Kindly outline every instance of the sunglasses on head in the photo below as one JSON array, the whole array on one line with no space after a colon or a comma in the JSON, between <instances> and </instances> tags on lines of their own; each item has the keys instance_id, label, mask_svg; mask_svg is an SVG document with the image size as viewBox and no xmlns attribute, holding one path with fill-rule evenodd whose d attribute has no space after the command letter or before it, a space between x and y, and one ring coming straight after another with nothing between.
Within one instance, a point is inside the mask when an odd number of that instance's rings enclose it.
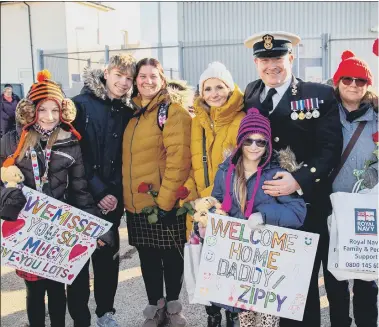
<instances>
[{"instance_id":1,"label":"sunglasses on head","mask_svg":"<svg viewBox=\"0 0 379 327\"><path fill-rule=\"evenodd\" d=\"M251 146L254 142L256 145L256 146L261 148L266 147L266 146L268 142L264 139L252 139L248 138L244 140L243 145L244 146Z\"/></svg>"},{"instance_id":2,"label":"sunglasses on head","mask_svg":"<svg viewBox=\"0 0 379 327\"><path fill-rule=\"evenodd\" d=\"M362 87L367 84L368 80L361 78L343 77L342 76L341 80L344 85L348 86L351 85L355 80L355 85L358 87Z\"/></svg>"}]
</instances>

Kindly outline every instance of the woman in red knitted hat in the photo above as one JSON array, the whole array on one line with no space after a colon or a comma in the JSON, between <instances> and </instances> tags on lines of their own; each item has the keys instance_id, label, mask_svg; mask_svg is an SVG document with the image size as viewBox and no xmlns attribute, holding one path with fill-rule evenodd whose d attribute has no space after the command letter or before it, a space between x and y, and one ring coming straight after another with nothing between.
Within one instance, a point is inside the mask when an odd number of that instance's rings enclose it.
<instances>
[{"instance_id":1,"label":"woman in red knitted hat","mask_svg":"<svg viewBox=\"0 0 379 327\"><path fill-rule=\"evenodd\" d=\"M352 192L354 186L357 182L357 178L362 181L361 188L372 189L378 182L378 161L374 151L378 149L377 145L378 121L378 96L370 89L373 80L372 73L368 65L362 60L358 58L349 50L342 53L342 60L333 77L336 97L339 102L339 112L343 135L343 150L347 148L351 140L357 138L356 142L347 158L341 160L340 169L331 175L333 183L333 192ZM354 280L353 293L354 316L357 327L377 327L378 310L377 303L378 288L376 283L359 280ZM348 281L336 282L337 287L327 294L330 305L331 327L346 327L351 325L352 320L349 316L350 294Z\"/></svg>"},{"instance_id":2,"label":"woman in red knitted hat","mask_svg":"<svg viewBox=\"0 0 379 327\"><path fill-rule=\"evenodd\" d=\"M43 71L38 74L38 82L33 84L27 96L18 103L16 110L16 117L17 129L6 134L1 138L0 161L3 170L14 165L18 167L24 176L24 185L100 217L91 195L87 191L87 186L79 143L80 135L71 125L76 115L76 108L71 100L66 99L60 87L51 79L49 71ZM66 301L65 284L21 271L16 270L17 275L24 279L27 293L26 300L27 313L30 327L45 327L45 294L47 291L49 314L52 327L65 327ZM26 201L25 197L20 188L6 187L1 182L0 213L1 218L10 221L16 220ZM78 322L74 321L75 326L79 326Z\"/></svg>"}]
</instances>

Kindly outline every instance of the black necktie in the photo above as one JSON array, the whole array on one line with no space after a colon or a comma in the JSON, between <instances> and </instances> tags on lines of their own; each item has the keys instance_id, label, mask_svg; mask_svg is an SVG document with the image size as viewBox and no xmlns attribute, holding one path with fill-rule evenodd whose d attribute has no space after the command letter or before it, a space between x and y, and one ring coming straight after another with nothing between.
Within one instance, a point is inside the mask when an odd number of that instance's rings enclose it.
<instances>
[{"instance_id":1,"label":"black necktie","mask_svg":"<svg viewBox=\"0 0 379 327\"><path fill-rule=\"evenodd\" d=\"M273 102L272 98L277 92L275 88L270 88L268 92L266 96L266 97L262 103L262 107L266 113L268 115L273 109Z\"/></svg>"}]
</instances>

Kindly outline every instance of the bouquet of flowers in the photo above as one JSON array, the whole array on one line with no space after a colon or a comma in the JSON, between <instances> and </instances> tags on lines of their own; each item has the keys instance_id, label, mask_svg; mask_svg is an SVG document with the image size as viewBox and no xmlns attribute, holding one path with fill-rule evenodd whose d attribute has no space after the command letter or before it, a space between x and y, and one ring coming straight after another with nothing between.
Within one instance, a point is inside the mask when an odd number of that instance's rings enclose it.
<instances>
[{"instance_id":1,"label":"bouquet of flowers","mask_svg":"<svg viewBox=\"0 0 379 327\"><path fill-rule=\"evenodd\" d=\"M158 192L152 189L152 184L147 183L143 182L138 186L138 193L143 193L151 195L152 198L155 204L154 206L147 206L142 209L142 213L148 215L148 220L150 224L154 224L158 222L158 205L156 201L157 195L158 197ZM180 186L176 192L176 204L180 200L186 199L190 193L188 189L184 186ZM194 211L190 203L185 203L181 208L177 210L176 216L180 216L188 212L189 214L193 215Z\"/></svg>"},{"instance_id":2,"label":"bouquet of flowers","mask_svg":"<svg viewBox=\"0 0 379 327\"><path fill-rule=\"evenodd\" d=\"M372 134L372 139L376 146L376 148L373 152L372 158L366 161L363 169L354 169L353 173L359 183L359 188L355 191L359 191L366 188L370 189L374 187L378 182L378 171L376 166L379 158L379 149L378 151L379 143L379 136L377 131L376 133Z\"/></svg>"}]
</instances>

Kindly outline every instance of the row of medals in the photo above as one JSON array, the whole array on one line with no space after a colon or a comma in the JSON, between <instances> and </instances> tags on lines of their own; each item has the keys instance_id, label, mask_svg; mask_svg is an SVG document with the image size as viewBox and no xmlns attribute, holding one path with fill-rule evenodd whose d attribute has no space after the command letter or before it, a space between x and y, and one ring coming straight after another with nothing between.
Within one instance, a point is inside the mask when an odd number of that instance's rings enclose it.
<instances>
[{"instance_id":1,"label":"row of medals","mask_svg":"<svg viewBox=\"0 0 379 327\"><path fill-rule=\"evenodd\" d=\"M317 118L320 116L320 112L315 108L311 108L312 112L311 111L307 109L307 112L305 113L302 111L299 112L301 113L297 113L298 110L292 112L290 117L291 117L292 120L298 120L296 119L304 120L306 117L306 119ZM296 95L297 93L297 88L296 84L293 83L291 86L292 88L292 95Z\"/></svg>"},{"instance_id":2,"label":"row of medals","mask_svg":"<svg viewBox=\"0 0 379 327\"><path fill-rule=\"evenodd\" d=\"M294 120L300 119L301 120L314 118L318 118L320 116L320 112L316 109L312 109L313 111L314 112L308 111L305 114L302 110L300 113L298 113L295 111L294 110L291 114L291 119Z\"/></svg>"}]
</instances>

